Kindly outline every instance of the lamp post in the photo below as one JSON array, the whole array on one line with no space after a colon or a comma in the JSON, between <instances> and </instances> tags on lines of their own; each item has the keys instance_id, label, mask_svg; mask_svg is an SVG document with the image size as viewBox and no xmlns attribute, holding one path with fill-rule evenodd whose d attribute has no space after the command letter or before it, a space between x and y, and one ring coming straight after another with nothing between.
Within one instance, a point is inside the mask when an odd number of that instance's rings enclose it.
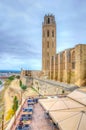
<instances>
[{"instance_id":1,"label":"lamp post","mask_svg":"<svg viewBox=\"0 0 86 130\"><path fill-rule=\"evenodd\" d=\"M4 130L4 102L3 105L3 113L1 119L2 117L2 130Z\"/></svg>"},{"instance_id":2,"label":"lamp post","mask_svg":"<svg viewBox=\"0 0 86 130\"><path fill-rule=\"evenodd\" d=\"M2 130L4 130L4 112L2 115Z\"/></svg>"}]
</instances>

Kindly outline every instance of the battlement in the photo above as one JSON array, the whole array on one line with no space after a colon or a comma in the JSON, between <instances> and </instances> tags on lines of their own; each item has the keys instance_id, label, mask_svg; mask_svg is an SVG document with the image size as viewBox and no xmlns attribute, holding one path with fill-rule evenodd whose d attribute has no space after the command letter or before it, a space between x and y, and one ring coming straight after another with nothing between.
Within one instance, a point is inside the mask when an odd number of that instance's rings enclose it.
<instances>
[{"instance_id":1,"label":"battlement","mask_svg":"<svg viewBox=\"0 0 86 130\"><path fill-rule=\"evenodd\" d=\"M44 20L43 24L45 25L56 24L55 20L55 16L53 14L49 14L44 16Z\"/></svg>"}]
</instances>

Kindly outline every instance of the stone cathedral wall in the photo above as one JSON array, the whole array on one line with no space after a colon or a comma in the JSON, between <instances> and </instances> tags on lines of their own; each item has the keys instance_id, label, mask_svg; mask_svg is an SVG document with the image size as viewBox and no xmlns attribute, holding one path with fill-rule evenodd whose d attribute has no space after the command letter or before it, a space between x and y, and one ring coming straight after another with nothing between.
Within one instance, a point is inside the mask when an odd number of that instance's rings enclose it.
<instances>
[{"instance_id":1,"label":"stone cathedral wall","mask_svg":"<svg viewBox=\"0 0 86 130\"><path fill-rule=\"evenodd\" d=\"M81 86L86 85L86 45L84 44L79 44L77 45L73 48L67 49L62 52L59 53L52 57L51 58L51 62L50 66L51 64L50 68L51 68L50 72L51 74L49 75L52 75L48 78L62 82L64 82L74 84Z\"/></svg>"}]
</instances>

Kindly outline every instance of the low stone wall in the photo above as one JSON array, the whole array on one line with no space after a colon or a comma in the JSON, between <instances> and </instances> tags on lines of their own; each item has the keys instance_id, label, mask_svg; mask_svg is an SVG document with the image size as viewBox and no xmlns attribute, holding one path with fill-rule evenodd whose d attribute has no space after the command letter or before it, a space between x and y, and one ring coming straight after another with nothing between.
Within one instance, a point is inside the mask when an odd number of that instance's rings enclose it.
<instances>
[{"instance_id":1,"label":"low stone wall","mask_svg":"<svg viewBox=\"0 0 86 130\"><path fill-rule=\"evenodd\" d=\"M22 84L23 84L29 87L30 86L32 85L32 78L27 77L29 76L25 76L21 78Z\"/></svg>"},{"instance_id":2,"label":"low stone wall","mask_svg":"<svg viewBox=\"0 0 86 130\"><path fill-rule=\"evenodd\" d=\"M67 94L72 91L76 89L77 87L77 86L69 84L64 83L62 82L51 80L45 80L40 78L32 77L32 78L27 76L22 78L22 83L24 81L25 84L29 84L30 88L32 86L39 94L44 95L56 95L63 94Z\"/></svg>"},{"instance_id":3,"label":"low stone wall","mask_svg":"<svg viewBox=\"0 0 86 130\"><path fill-rule=\"evenodd\" d=\"M62 94L63 88L58 86L58 87L52 84L47 83L46 81L42 81L35 79L33 79L33 85L34 89L35 89L40 93L38 94L45 95L53 95Z\"/></svg>"}]
</instances>

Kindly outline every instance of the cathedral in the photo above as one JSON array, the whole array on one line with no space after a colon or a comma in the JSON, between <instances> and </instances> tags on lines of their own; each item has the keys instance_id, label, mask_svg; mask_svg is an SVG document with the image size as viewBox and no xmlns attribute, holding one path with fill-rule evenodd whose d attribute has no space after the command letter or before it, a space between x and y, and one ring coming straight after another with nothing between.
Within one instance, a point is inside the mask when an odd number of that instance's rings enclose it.
<instances>
[{"instance_id":1,"label":"cathedral","mask_svg":"<svg viewBox=\"0 0 86 130\"><path fill-rule=\"evenodd\" d=\"M56 25L55 16L51 14L52 15L46 15L44 16L44 20L42 24L42 71L43 71L45 75L47 75L49 79L58 81L73 84L75 84L79 86L83 86L86 85L86 44L77 44L75 47L64 50L62 52L58 53L56 53Z\"/></svg>"}]
</instances>

